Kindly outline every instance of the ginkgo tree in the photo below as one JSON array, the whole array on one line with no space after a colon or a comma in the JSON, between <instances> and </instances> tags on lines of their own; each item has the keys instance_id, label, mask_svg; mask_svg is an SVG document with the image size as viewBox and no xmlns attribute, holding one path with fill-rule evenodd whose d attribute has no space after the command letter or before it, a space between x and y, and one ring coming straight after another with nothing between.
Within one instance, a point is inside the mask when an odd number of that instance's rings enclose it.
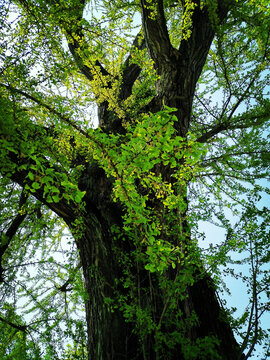
<instances>
[{"instance_id":1,"label":"ginkgo tree","mask_svg":"<svg viewBox=\"0 0 270 360\"><path fill-rule=\"evenodd\" d=\"M1 0L0 99L0 138L1 208L0 280L1 292L0 321L1 335L0 354L3 359L179 359L232 360L250 358L258 343L269 356L269 338L261 320L269 308L269 275L267 269L269 258L269 210L259 202L269 193L265 181L269 174L269 150L267 128L270 113L269 88L269 68L270 10L268 1L240 0L136 0L92 1L80 0ZM246 286L246 308L240 316L234 316L235 309L226 308L221 293L227 290L228 275L237 279ZM216 241L210 244L201 227L203 223L216 225Z\"/></svg>"}]
</instances>

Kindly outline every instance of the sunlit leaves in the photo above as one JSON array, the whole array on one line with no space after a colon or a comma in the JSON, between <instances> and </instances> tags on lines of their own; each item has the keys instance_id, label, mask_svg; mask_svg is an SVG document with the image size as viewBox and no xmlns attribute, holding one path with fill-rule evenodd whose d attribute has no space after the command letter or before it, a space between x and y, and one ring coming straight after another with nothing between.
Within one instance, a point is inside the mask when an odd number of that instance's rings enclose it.
<instances>
[{"instance_id":1,"label":"sunlit leaves","mask_svg":"<svg viewBox=\"0 0 270 360\"><path fill-rule=\"evenodd\" d=\"M186 182L193 179L199 168L198 163L206 151L203 145L196 142L193 135L186 139L176 135L174 124L177 119L171 114L175 109L165 108L162 112L142 116L135 126L130 124L128 131L124 136L114 135L107 135L98 131L93 131L91 137L92 145L89 150L92 157L97 160L109 177L114 179L113 193L115 201L120 201L126 209L124 217L124 228L127 236L133 235L137 244L145 251L147 262L146 268L152 272L157 271L163 272L169 266L179 261L181 243L184 239L181 234L181 225L177 225L179 218L178 212L184 214L186 210L186 202L183 196L186 190ZM174 245L170 244L167 239L171 237L179 238ZM167 212L171 212L167 225L164 217ZM165 167L163 176L156 170L160 167ZM152 204L156 202L160 204L156 210Z\"/></svg>"},{"instance_id":2,"label":"sunlit leaves","mask_svg":"<svg viewBox=\"0 0 270 360\"><path fill-rule=\"evenodd\" d=\"M266 187L257 183L269 173L269 148L265 125L269 117L269 101L265 99L268 91L269 23L269 7L266 1L238 1L232 7L226 24L218 24L217 0L201 1L200 6L208 15L216 35L193 105L190 130L185 138L178 136L176 122L175 109L164 108L152 114L144 110L156 93L158 76L154 70L155 64L145 48L130 47L141 26L139 1L94 1L83 10L83 1L17 1L7 20L5 7L0 11L5 27L1 35L1 78L0 115L1 173L6 177L1 184L1 224L2 246L8 243L6 232L18 214L25 214L26 218L2 259L7 299L18 290L19 298L27 301L22 310L31 318L27 323L32 333L41 332L46 346L35 349L33 344L16 333L9 341L12 355L17 356L22 345L33 355L43 350L45 359L57 358L58 341L63 334L71 337L74 344L65 353L65 357L82 357L85 349L84 329L81 322L74 319L73 312L82 306L85 295L79 263L74 249L61 250L61 238L68 239L63 226L40 201L64 217L63 207L71 212L75 241L79 239L84 228L82 216L88 214L83 200L93 195L79 189L78 181L92 161L104 170L110 181L112 197L123 213L123 228L113 228L115 238L112 246L122 273L120 278L115 280L115 299L105 297L104 303L112 310L121 309L127 321L133 321L141 338L155 331L156 347L173 346L178 340L187 356L218 359L213 349L216 339L207 337L194 345L184 340L183 333L191 329L180 310L175 317L177 302L186 298L186 288L194 283L194 268L203 267L220 282L222 265L226 266L226 271L239 277L247 284L250 296L249 319L247 310L235 324L252 328L250 339L243 336L243 345L252 344L265 336L257 321L270 304L257 299L261 293L268 295L267 283L269 277L263 267L270 257L265 248L267 242L269 215L265 209L259 211L256 207ZM178 49L182 40L188 42L192 33L192 15L199 9L198 1L163 1L168 33L174 47ZM155 276L168 308L165 318L155 323L150 308L140 306L138 292L149 291L137 285L136 270ZM106 106L111 115L122 121L123 131L122 135L91 128L89 110L93 103ZM221 228L224 234L215 244L201 245L198 223L202 220L212 222ZM126 99L120 98L127 58L141 70ZM229 268L229 263L250 266L251 275L235 275ZM15 294L13 296L14 312L5 313L9 319L22 323ZM29 196L28 202L19 207L21 189L9 182L10 178L18 182ZM148 2L153 20L157 14L154 0ZM177 330L170 334L161 333L160 328L167 325ZM55 254L65 252L68 258L60 264ZM126 254L121 246L125 240L133 249ZM173 281L167 281L166 272L177 275ZM198 321L194 313L188 319L194 326ZM127 295L116 293L122 285ZM38 257L37 264L30 263L33 257ZM231 252L244 257L234 259ZM257 313L253 310L255 301L258 305ZM64 322L65 330L59 325Z\"/></svg>"}]
</instances>

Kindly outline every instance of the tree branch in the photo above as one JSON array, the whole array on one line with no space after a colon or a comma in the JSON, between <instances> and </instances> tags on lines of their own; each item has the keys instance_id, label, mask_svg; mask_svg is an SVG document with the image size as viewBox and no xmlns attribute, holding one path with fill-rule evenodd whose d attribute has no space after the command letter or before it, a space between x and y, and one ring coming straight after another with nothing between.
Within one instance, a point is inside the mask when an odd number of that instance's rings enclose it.
<instances>
[{"instance_id":1,"label":"tree branch","mask_svg":"<svg viewBox=\"0 0 270 360\"><path fill-rule=\"evenodd\" d=\"M132 91L132 87L134 83L138 77L141 71L141 69L139 65L132 63L131 64L132 56L132 49L134 48L139 50L143 50L146 46L146 43L144 38L142 38L142 34L141 31L140 31L135 38L129 55L123 65L122 84L120 92L120 100L124 100L126 99L131 95Z\"/></svg>"},{"instance_id":2,"label":"tree branch","mask_svg":"<svg viewBox=\"0 0 270 360\"><path fill-rule=\"evenodd\" d=\"M179 48L180 57L183 63L188 63L190 68L194 73L194 82L196 83L201 73L203 67L206 61L209 51L211 45L215 34L215 26L219 26L214 24L213 25L213 20L209 16L209 11L213 11L212 9L208 9L207 5L204 5L202 9L201 7L200 1L195 1L195 6L194 10L191 15L191 31L190 35L186 40L182 38ZM223 22L227 15L231 1L223 1L218 1L217 14L212 14L213 18L217 15L217 23L219 24ZM184 5L183 11L186 12L186 8Z\"/></svg>"},{"instance_id":3,"label":"tree branch","mask_svg":"<svg viewBox=\"0 0 270 360\"><path fill-rule=\"evenodd\" d=\"M6 250L7 250L12 239L20 227L27 215L27 212L25 212L21 214L20 213L15 217L5 234L1 234L0 255L0 283L4 281L3 276L4 268L3 270L2 262L2 258ZM27 201L28 195L25 194L24 190L22 190L20 198L19 208L21 209L22 207L26 202Z\"/></svg>"},{"instance_id":4,"label":"tree branch","mask_svg":"<svg viewBox=\"0 0 270 360\"><path fill-rule=\"evenodd\" d=\"M82 41L85 40L82 29L81 27L77 29L76 33L73 33L68 30L66 30L67 37L66 35L66 37L68 44L69 49L78 67L83 75L90 81L91 81L95 78L94 77L93 73L97 73L97 72L94 67L98 67L100 71L103 76L107 76L110 75L107 71L101 64L98 60L95 61L92 67L92 69L84 63L84 62L83 58L79 54L82 49L86 46L86 42ZM78 36L82 42L82 46L77 40Z\"/></svg>"},{"instance_id":5,"label":"tree branch","mask_svg":"<svg viewBox=\"0 0 270 360\"><path fill-rule=\"evenodd\" d=\"M234 122L233 124L228 121L218 124L215 126L210 130L201 136L196 139L197 142L204 143L216 135L222 132L223 131L230 130L245 129L264 124L266 121L270 119L270 114L267 110L265 113L257 114L248 117L249 122L243 122L247 119L241 119L241 117L236 117ZM240 122L243 121L242 123Z\"/></svg>"},{"instance_id":6,"label":"tree branch","mask_svg":"<svg viewBox=\"0 0 270 360\"><path fill-rule=\"evenodd\" d=\"M34 165L35 167L35 162L31 158L27 158L27 154L22 154L19 149L14 149L14 151L7 149L6 153L6 157L8 161L15 165L11 170L8 170L5 164L0 163L0 172L4 174L4 175L8 172L11 180L18 184L23 188L27 185L31 188L33 181L29 179L28 175L29 171L29 166ZM72 199L67 200L60 196L66 192L65 188L55 178L55 182L54 186L59 190L59 202L49 202L44 195L45 184L41 184L40 188L37 189L31 194L36 198L44 204L62 218L68 223L73 222L76 216L76 212L79 205L75 203ZM44 156L42 159L42 168L45 170L51 168L51 165L47 159ZM36 170L35 176L38 178L42 178L45 174L41 172L39 174ZM14 147L13 142L10 147ZM26 168L22 165L27 165ZM19 141L16 138L15 141ZM11 231L12 234L12 228Z\"/></svg>"},{"instance_id":7,"label":"tree branch","mask_svg":"<svg viewBox=\"0 0 270 360\"><path fill-rule=\"evenodd\" d=\"M81 6L77 8L75 14L69 15L68 21L63 21L61 17L60 22L63 27L66 38L68 45L69 49L75 61L81 72L88 80L92 81L96 72L95 68L98 67L102 75L106 76L110 75L108 71L104 68L98 60L93 63L91 68L87 65L86 65L84 60L80 53L84 53L84 50L88 50L88 45L83 32L82 22L83 16L83 12L85 4L85 1L81 1Z\"/></svg>"},{"instance_id":8,"label":"tree branch","mask_svg":"<svg viewBox=\"0 0 270 360\"><path fill-rule=\"evenodd\" d=\"M80 133L87 138L89 138L89 134L82 129L73 121L70 118L63 114L53 107L49 105L42 100L33 95L31 95L25 92L10 85L4 84L5 83L0 83L0 87L1 86L5 88L11 92L17 93L28 99L41 106L48 110L51 114L53 114L57 116L63 121L67 124L69 125Z\"/></svg>"},{"instance_id":9,"label":"tree branch","mask_svg":"<svg viewBox=\"0 0 270 360\"><path fill-rule=\"evenodd\" d=\"M3 323L7 324L13 328L17 330L21 331L25 333L27 329L27 326L25 325L19 325L12 322L6 319L1 316L0 317L0 321L5 322Z\"/></svg>"},{"instance_id":10,"label":"tree branch","mask_svg":"<svg viewBox=\"0 0 270 360\"><path fill-rule=\"evenodd\" d=\"M164 13L163 2L162 0L158 0L155 2L149 2L146 0L141 0L142 20L145 38L148 49L150 55L154 61L157 68L159 69L164 62L169 62L173 53L175 50L172 46L170 40L167 27Z\"/></svg>"}]
</instances>

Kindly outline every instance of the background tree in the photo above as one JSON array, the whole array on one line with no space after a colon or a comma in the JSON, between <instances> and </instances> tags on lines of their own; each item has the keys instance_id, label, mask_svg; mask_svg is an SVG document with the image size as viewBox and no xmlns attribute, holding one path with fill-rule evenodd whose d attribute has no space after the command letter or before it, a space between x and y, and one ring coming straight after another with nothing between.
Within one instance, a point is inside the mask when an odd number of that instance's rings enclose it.
<instances>
[{"instance_id":1,"label":"background tree","mask_svg":"<svg viewBox=\"0 0 270 360\"><path fill-rule=\"evenodd\" d=\"M269 308L268 273L265 265L269 259L267 245L269 211L258 204L263 192L269 192L260 180L268 177L269 153L266 130L270 107L267 95L269 80L269 6L266 1L126 1L1 1L1 96L0 119L1 223L0 278L3 296L0 317L3 326L12 328L14 337L5 332L1 352L6 360L16 352L32 358L59 358L61 350L60 334L73 339L75 345L60 356L85 359L86 336L80 308L84 302L86 312L88 359L243 359L250 357L256 343L267 342L267 335L260 324L261 317ZM222 289L221 265L225 272L240 278L247 284L250 301L243 315L236 320L223 306L216 293L218 285ZM224 236L215 245L205 246L199 228L201 221L213 222L223 229ZM31 318L21 317L17 292L29 298L22 311ZM69 242L63 223L68 227L76 247L62 248L63 240ZM249 276L233 273L242 263L251 270ZM92 123L96 106L98 110L98 127L94 129ZM241 345L234 340L233 328L240 333ZM57 251L65 257L61 261L54 255Z\"/></svg>"}]
</instances>

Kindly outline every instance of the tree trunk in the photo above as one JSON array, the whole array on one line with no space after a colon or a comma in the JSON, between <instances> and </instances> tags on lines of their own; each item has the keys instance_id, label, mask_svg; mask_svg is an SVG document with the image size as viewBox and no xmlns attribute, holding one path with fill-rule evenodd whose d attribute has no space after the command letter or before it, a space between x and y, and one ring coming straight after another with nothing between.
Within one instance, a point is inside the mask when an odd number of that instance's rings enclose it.
<instances>
[{"instance_id":1,"label":"tree trunk","mask_svg":"<svg viewBox=\"0 0 270 360\"><path fill-rule=\"evenodd\" d=\"M183 339L171 349L168 345L157 346L157 335L155 331L150 331L142 338L139 333L134 332L136 325L136 320L127 322L118 300L119 294L124 297L128 295L128 290L119 282L125 270L121 264L118 251L120 245L122 253L130 254L133 246L131 242L118 240L118 250L114 249L114 236L111 231L112 225L122 226L122 211L120 206L113 202L110 197L111 186L103 170L99 169L97 165L92 165L88 171L88 179L92 178L92 183L96 192L86 186L82 179L81 188L87 191L86 198L86 209L82 224L79 228L69 224L77 243L83 268L83 272L85 280L85 299L88 336L88 347L89 359L105 360L132 359L153 360L164 359L185 360L183 342L190 341L191 347L209 336L216 336L219 343L214 346L220 356L220 359L227 360L239 359L239 349L229 325L224 318L222 310L217 300L213 283L209 277L199 267L193 271L194 284L186 287L184 297L177 299L177 305L174 309L170 308L170 297L160 284L163 280L181 282L181 269L173 269L162 275L150 274L140 265L133 264L133 270L138 279L140 298L129 298L130 305L139 304L142 309L151 309L151 316L154 322L160 323L160 327L163 332L173 334L175 330L172 325L176 319L188 322L191 316L195 311L198 321L183 331ZM189 353L190 359L209 359L198 355L193 357ZM171 324L165 322L170 319Z\"/></svg>"},{"instance_id":2,"label":"tree trunk","mask_svg":"<svg viewBox=\"0 0 270 360\"><path fill-rule=\"evenodd\" d=\"M163 274L151 274L145 270L143 264L137 264L133 258L133 272L137 282L137 297L131 298L126 287L118 281L124 276L125 270L118 257L119 253L130 254L135 245L128 241L117 241L118 250L114 250L114 236L111 231L112 226L122 227L122 208L111 200L111 186L103 171L93 164L81 180L81 189L87 191L86 198L87 213L83 220L83 235L79 236L75 233L83 267L87 297L86 302L86 312L88 331L88 345L89 359L94 360L132 359L155 360L213 359L232 360L241 359L239 347L217 299L213 282L199 263L189 270L192 275L189 281L185 280L186 273L182 265ZM176 127L178 134L185 137L189 129L195 88L208 54L214 35L206 10L201 11L198 6L193 15L194 24L191 37L187 41L182 41L179 49L174 49L170 43L162 7L162 1L158 1L157 16L155 20L149 16L148 3L142 0L143 24L146 44L160 77L156 85L156 94L146 110L153 112L160 110L164 104L177 109L176 114L178 120ZM144 326L137 332L138 319L126 319L127 314L119 304L119 293L132 308L133 305L146 311L156 327L143 334ZM123 131L116 118L108 109L107 104L103 103L99 108L99 123L105 131L117 133ZM123 87L120 96L125 98L124 94L130 94L131 90L127 71L123 79ZM172 303L173 294L168 294L163 285L165 279L180 296ZM172 181L168 170L164 167L158 170L166 181ZM227 8L219 7L219 15L221 20L226 16ZM181 214L179 220L187 229L186 214ZM167 334L166 342L160 338L161 334ZM179 244L182 239L167 239ZM131 73L139 73L136 66ZM188 247L182 251L188 256ZM214 336L217 341L210 343ZM187 235L186 242L191 241ZM211 345L214 351L211 356Z\"/></svg>"},{"instance_id":3,"label":"tree trunk","mask_svg":"<svg viewBox=\"0 0 270 360\"><path fill-rule=\"evenodd\" d=\"M112 250L112 237L106 221L97 215L89 212L84 219L83 227L85 227L83 236L79 238L77 242L84 273L86 297L85 301L88 337L88 349L89 359L102 359L106 360L117 359L124 359L133 358L130 354L134 354L136 342L132 342L132 335L127 323L125 323L123 316L117 309L111 309L109 299L113 298L114 281L118 278L117 264L117 260Z\"/></svg>"},{"instance_id":4,"label":"tree trunk","mask_svg":"<svg viewBox=\"0 0 270 360\"><path fill-rule=\"evenodd\" d=\"M112 250L113 239L105 220L93 214L89 214L84 220L86 229L77 242L84 273L86 296L85 300L88 335L88 345L89 359L109 360L118 359L184 359L180 343L174 350L165 347L157 352L154 351L154 334L149 334L148 338L144 339L144 344L140 343L140 339L133 333L134 323L127 323L121 310L111 308L109 300L115 297L116 280L121 276L121 271L117 266L118 262L117 255ZM194 277L196 282L186 290L186 299L178 302L178 306L175 310L175 317L181 308L183 319L188 319L194 310L198 319L198 324L192 327L189 334L191 343L195 344L197 339L203 339L207 336L216 336L220 343L216 348L222 360L239 359L239 349L229 325L226 320L216 297L214 285L210 278L206 275L195 274ZM152 279L149 285L149 292L155 293L155 303L153 303L153 316L160 317L160 313L167 307L164 301L166 294L161 294L157 297L160 292L158 275L151 275ZM173 274L167 274L169 279ZM159 308L154 309L157 303ZM202 359L198 357L191 359Z\"/></svg>"}]
</instances>

